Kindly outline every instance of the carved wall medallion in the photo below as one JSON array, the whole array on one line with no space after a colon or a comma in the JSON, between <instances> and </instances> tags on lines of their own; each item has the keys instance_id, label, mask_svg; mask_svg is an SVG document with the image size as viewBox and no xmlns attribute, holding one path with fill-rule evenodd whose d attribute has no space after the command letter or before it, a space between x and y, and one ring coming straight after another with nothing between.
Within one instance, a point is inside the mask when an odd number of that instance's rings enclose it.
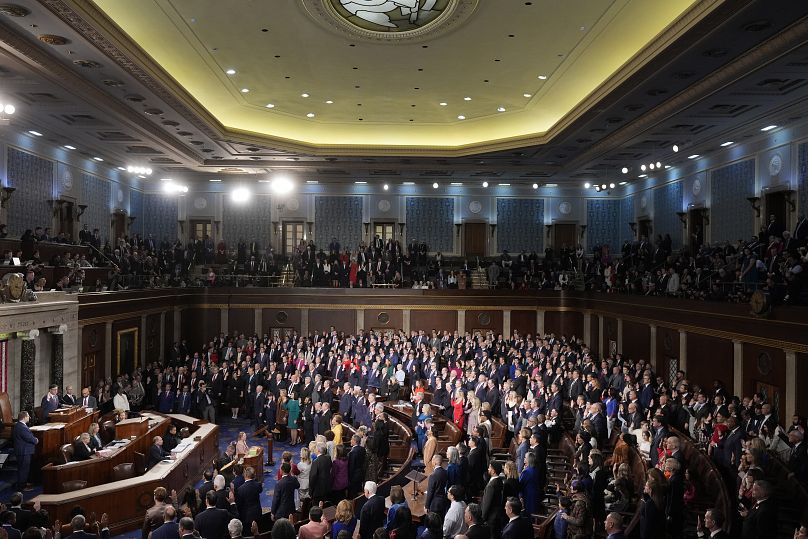
<instances>
[{"instance_id":1,"label":"carved wall medallion","mask_svg":"<svg viewBox=\"0 0 808 539\"><path fill-rule=\"evenodd\" d=\"M692 187L692 191L693 195L697 196L701 193L702 189L702 184L701 180L697 178L693 182Z\"/></svg>"},{"instance_id":2,"label":"carved wall medallion","mask_svg":"<svg viewBox=\"0 0 808 539\"><path fill-rule=\"evenodd\" d=\"M486 312L482 312L478 314L477 319L480 325L485 326L486 326L490 325L491 321L491 317L490 313Z\"/></svg>"},{"instance_id":3,"label":"carved wall medallion","mask_svg":"<svg viewBox=\"0 0 808 539\"><path fill-rule=\"evenodd\" d=\"M43 34L38 36L39 40L50 45L59 46L67 44L71 42L66 38L62 36L51 34Z\"/></svg>"},{"instance_id":4,"label":"carved wall medallion","mask_svg":"<svg viewBox=\"0 0 808 539\"><path fill-rule=\"evenodd\" d=\"M771 357L768 353L764 352L760 353L757 359L757 368L759 373L763 376L767 376L772 372L773 368L773 361Z\"/></svg>"},{"instance_id":5,"label":"carved wall medallion","mask_svg":"<svg viewBox=\"0 0 808 539\"><path fill-rule=\"evenodd\" d=\"M282 323L286 322L288 319L288 313L284 311L279 311L276 315L276 321Z\"/></svg>"},{"instance_id":6,"label":"carved wall medallion","mask_svg":"<svg viewBox=\"0 0 808 539\"><path fill-rule=\"evenodd\" d=\"M572 206L570 202L565 201L560 203L558 208L560 213L564 215L566 215L570 214L572 210Z\"/></svg>"},{"instance_id":7,"label":"carved wall medallion","mask_svg":"<svg viewBox=\"0 0 808 539\"><path fill-rule=\"evenodd\" d=\"M474 214L478 214L480 213L482 209L482 205L480 201L474 200L469 203L469 211Z\"/></svg>"},{"instance_id":8,"label":"carved wall medallion","mask_svg":"<svg viewBox=\"0 0 808 539\"><path fill-rule=\"evenodd\" d=\"M299 208L300 204L298 199L294 198L290 198L286 203L286 207L291 211L297 211Z\"/></svg>"},{"instance_id":9,"label":"carved wall medallion","mask_svg":"<svg viewBox=\"0 0 808 539\"><path fill-rule=\"evenodd\" d=\"M89 334L89 343L91 348L93 348L97 346L98 342L98 333L97 329L92 329Z\"/></svg>"},{"instance_id":10,"label":"carved wall medallion","mask_svg":"<svg viewBox=\"0 0 808 539\"><path fill-rule=\"evenodd\" d=\"M378 314L377 318L378 322L384 325L388 324L390 320L390 318L389 314L385 312L382 312Z\"/></svg>"},{"instance_id":11,"label":"carved wall medallion","mask_svg":"<svg viewBox=\"0 0 808 539\"><path fill-rule=\"evenodd\" d=\"M204 209L206 208L208 203L206 198L202 197L197 197L196 199L195 197L193 204L195 209Z\"/></svg>"},{"instance_id":12,"label":"carved wall medallion","mask_svg":"<svg viewBox=\"0 0 808 539\"><path fill-rule=\"evenodd\" d=\"M387 212L391 209L391 204L389 200L383 199L378 202L378 209L382 212L386 213Z\"/></svg>"},{"instance_id":13,"label":"carved wall medallion","mask_svg":"<svg viewBox=\"0 0 808 539\"><path fill-rule=\"evenodd\" d=\"M769 162L769 170L770 176L774 177L779 175L779 174L782 169L783 164L781 155L779 153L775 153L771 158Z\"/></svg>"}]
</instances>

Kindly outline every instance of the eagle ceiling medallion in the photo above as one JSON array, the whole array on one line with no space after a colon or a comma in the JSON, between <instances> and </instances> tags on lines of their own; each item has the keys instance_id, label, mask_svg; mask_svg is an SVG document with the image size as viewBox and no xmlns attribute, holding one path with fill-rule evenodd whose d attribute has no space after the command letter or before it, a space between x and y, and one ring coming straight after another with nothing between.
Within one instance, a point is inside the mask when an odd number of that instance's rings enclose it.
<instances>
[{"instance_id":1,"label":"eagle ceiling medallion","mask_svg":"<svg viewBox=\"0 0 808 539\"><path fill-rule=\"evenodd\" d=\"M317 21L341 33L378 42L397 42L416 39L440 29L447 30L455 26L473 12L479 0L303 0L303 4L308 13Z\"/></svg>"}]
</instances>

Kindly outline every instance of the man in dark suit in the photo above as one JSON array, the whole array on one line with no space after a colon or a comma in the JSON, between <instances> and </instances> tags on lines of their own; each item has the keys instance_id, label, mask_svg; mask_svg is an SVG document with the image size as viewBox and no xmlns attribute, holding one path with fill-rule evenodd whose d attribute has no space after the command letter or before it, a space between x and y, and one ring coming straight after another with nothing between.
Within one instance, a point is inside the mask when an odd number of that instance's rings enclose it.
<instances>
[{"instance_id":1,"label":"man in dark suit","mask_svg":"<svg viewBox=\"0 0 808 539\"><path fill-rule=\"evenodd\" d=\"M491 530L492 537L496 537L500 535L505 515L504 514L503 492L504 486L503 480L500 476L503 468L500 462L493 461L489 464L488 471L489 479L483 492L481 503L482 515L483 519Z\"/></svg>"},{"instance_id":2,"label":"man in dark suit","mask_svg":"<svg viewBox=\"0 0 808 539\"><path fill-rule=\"evenodd\" d=\"M295 492L300 486L298 479L290 475L291 470L291 466L288 462L284 462L281 465L282 478L276 483L272 502L271 511L274 521L280 518L288 518L290 514L295 512L295 503L294 496ZM260 499L259 501L259 511L260 509ZM319 460L319 457L314 461Z\"/></svg>"},{"instance_id":3,"label":"man in dark suit","mask_svg":"<svg viewBox=\"0 0 808 539\"><path fill-rule=\"evenodd\" d=\"M476 436L472 436L469 440L469 446L470 450L468 456L469 481L468 486L468 492L470 497L478 495L482 489L484 482L485 467L486 461L486 456L484 452L479 446L480 439Z\"/></svg>"},{"instance_id":4,"label":"man in dark suit","mask_svg":"<svg viewBox=\"0 0 808 539\"><path fill-rule=\"evenodd\" d=\"M739 514L743 518L742 533L741 535L742 539L758 539L772 537L773 533L777 528L777 508L774 500L769 499L773 492L773 486L769 481L763 480L758 480L753 484L751 494L756 503L751 509L742 505L739 508Z\"/></svg>"},{"instance_id":5,"label":"man in dark suit","mask_svg":"<svg viewBox=\"0 0 808 539\"><path fill-rule=\"evenodd\" d=\"M255 469L249 466L244 469L244 482L236 491L235 495L237 508L243 529L251 529L253 521L258 522L262 514L260 495L263 489L262 484L255 480Z\"/></svg>"},{"instance_id":6,"label":"man in dark suit","mask_svg":"<svg viewBox=\"0 0 808 539\"><path fill-rule=\"evenodd\" d=\"M74 406L79 404L79 400L77 396L73 392L73 387L69 385L65 389L65 393L61 399L61 403L65 406Z\"/></svg>"},{"instance_id":7,"label":"man in dark suit","mask_svg":"<svg viewBox=\"0 0 808 539\"><path fill-rule=\"evenodd\" d=\"M439 515L444 515L449 506L449 502L446 493L448 485L448 472L442 467L443 459L442 454L435 454L432 458L433 471L428 480L428 486L426 494L425 505L428 511L437 513Z\"/></svg>"},{"instance_id":8,"label":"man in dark suit","mask_svg":"<svg viewBox=\"0 0 808 539\"><path fill-rule=\"evenodd\" d=\"M198 537L195 533L195 524L194 520L189 517L182 517L179 522L179 529L180 539L195 539Z\"/></svg>"},{"instance_id":9,"label":"man in dark suit","mask_svg":"<svg viewBox=\"0 0 808 539\"><path fill-rule=\"evenodd\" d=\"M0 529L5 531L8 539L21 539L21 533L16 526L16 514L12 511L4 511L0 516Z\"/></svg>"},{"instance_id":10,"label":"man in dark suit","mask_svg":"<svg viewBox=\"0 0 808 539\"><path fill-rule=\"evenodd\" d=\"M359 494L362 488L362 480L365 475L361 472L364 468L366 459L366 449L360 445L361 439L358 435L351 436L351 448L348 454L349 493L348 494L349 498L352 498Z\"/></svg>"},{"instance_id":11,"label":"man in dark suit","mask_svg":"<svg viewBox=\"0 0 808 539\"><path fill-rule=\"evenodd\" d=\"M509 497L505 505L505 512L506 516L509 520L503 529L501 539L523 539L532 537L533 533L532 524L530 520L521 516L522 509L522 505L518 498L514 497Z\"/></svg>"},{"instance_id":12,"label":"man in dark suit","mask_svg":"<svg viewBox=\"0 0 808 539\"><path fill-rule=\"evenodd\" d=\"M467 530L465 534L468 539L489 539L492 537L489 527L482 521L482 512L479 504L471 503L467 505L464 514L464 519L467 526Z\"/></svg>"},{"instance_id":13,"label":"man in dark suit","mask_svg":"<svg viewBox=\"0 0 808 539\"><path fill-rule=\"evenodd\" d=\"M806 488L808 488L808 453L804 439L804 434L800 431L796 429L789 432L788 436L789 442L792 447L788 463L789 470L793 473L798 481Z\"/></svg>"},{"instance_id":14,"label":"man in dark suit","mask_svg":"<svg viewBox=\"0 0 808 539\"><path fill-rule=\"evenodd\" d=\"M327 451L326 444L320 443L317 446L318 457L313 462L310 469L310 492L312 499L312 504L317 505L322 501L326 501L330 495L332 482L331 481L331 471L332 461Z\"/></svg>"},{"instance_id":15,"label":"man in dark suit","mask_svg":"<svg viewBox=\"0 0 808 539\"><path fill-rule=\"evenodd\" d=\"M179 539L179 526L176 520L176 511L174 507L170 505L167 505L164 510L163 523L159 526L150 533L150 539Z\"/></svg>"},{"instance_id":16,"label":"man in dark suit","mask_svg":"<svg viewBox=\"0 0 808 539\"><path fill-rule=\"evenodd\" d=\"M652 420L652 424L654 435L652 439L649 455L651 464L652 467L656 467L659 459L657 448L665 449L665 442L669 436L669 432L662 416L656 415Z\"/></svg>"},{"instance_id":17,"label":"man in dark suit","mask_svg":"<svg viewBox=\"0 0 808 539\"><path fill-rule=\"evenodd\" d=\"M216 497L214 492L208 492L205 497L206 508L195 517L194 524L195 529L198 530L200 537L207 539L225 539L227 536L227 526L232 517L230 513L224 509L220 509L216 507Z\"/></svg>"},{"instance_id":18,"label":"man in dark suit","mask_svg":"<svg viewBox=\"0 0 808 539\"><path fill-rule=\"evenodd\" d=\"M82 405L85 408L97 408L97 401L95 397L91 395L89 387L83 387L82 390L82 396L78 403Z\"/></svg>"},{"instance_id":19,"label":"man in dark suit","mask_svg":"<svg viewBox=\"0 0 808 539\"><path fill-rule=\"evenodd\" d=\"M22 507L23 495L21 492L14 492L9 499L10 510L16 513L16 522L15 527L19 530L25 530L29 527L31 522L34 517L34 513L31 511Z\"/></svg>"},{"instance_id":20,"label":"man in dark suit","mask_svg":"<svg viewBox=\"0 0 808 539\"><path fill-rule=\"evenodd\" d=\"M81 434L79 439L74 442L73 447L73 461L82 461L90 459L94 451L90 446L90 434L85 432Z\"/></svg>"},{"instance_id":21,"label":"man in dark suit","mask_svg":"<svg viewBox=\"0 0 808 539\"><path fill-rule=\"evenodd\" d=\"M86 523L86 518L82 515L76 515L71 520L72 533L65 539L94 539L97 537L95 533L88 533L85 531ZM107 530L107 538L108 536L108 528ZM12 539L10 535L8 539Z\"/></svg>"},{"instance_id":22,"label":"man in dark suit","mask_svg":"<svg viewBox=\"0 0 808 539\"><path fill-rule=\"evenodd\" d=\"M727 418L726 423L728 428L725 436L719 441L717 450L714 455L725 470L731 470L735 468L739 465L742 452L743 439L745 434L738 424L738 419L734 415Z\"/></svg>"},{"instance_id":23,"label":"man in dark suit","mask_svg":"<svg viewBox=\"0 0 808 539\"><path fill-rule=\"evenodd\" d=\"M18 414L18 420L14 425L12 432L12 436L15 454L17 462L17 486L22 490L27 484L31 461L35 451L35 447L39 440L31 432L27 424L30 419L28 412L23 411Z\"/></svg>"},{"instance_id":24,"label":"man in dark suit","mask_svg":"<svg viewBox=\"0 0 808 539\"><path fill-rule=\"evenodd\" d=\"M157 408L158 412L166 414L171 413L174 409L176 397L176 393L174 392L171 384L167 383L163 389L158 393L157 400Z\"/></svg>"},{"instance_id":25,"label":"man in dark suit","mask_svg":"<svg viewBox=\"0 0 808 539\"><path fill-rule=\"evenodd\" d=\"M192 401L192 396L190 392L190 386L185 385L181 393L177 395L174 406L175 406L175 412L181 414L187 415L191 413Z\"/></svg>"},{"instance_id":26,"label":"man in dark suit","mask_svg":"<svg viewBox=\"0 0 808 539\"><path fill-rule=\"evenodd\" d=\"M711 539L729 539L727 532L722 529L724 524L724 516L717 508L711 508L705 512L703 526L700 517L698 517L697 524L697 534L699 538L707 537Z\"/></svg>"},{"instance_id":27,"label":"man in dark suit","mask_svg":"<svg viewBox=\"0 0 808 539\"><path fill-rule=\"evenodd\" d=\"M607 515L604 522L604 527L607 534L607 539L625 539L623 519L621 515L615 511Z\"/></svg>"},{"instance_id":28,"label":"man in dark suit","mask_svg":"<svg viewBox=\"0 0 808 539\"><path fill-rule=\"evenodd\" d=\"M148 462L147 467L150 469L155 465L171 454L163 449L163 439L159 436L155 436L152 444L149 450Z\"/></svg>"},{"instance_id":29,"label":"man in dark suit","mask_svg":"<svg viewBox=\"0 0 808 539\"><path fill-rule=\"evenodd\" d=\"M41 401L41 411L44 422L48 422L50 413L54 411L60 407L60 400L58 396L58 386L55 384L51 384L47 393L43 397Z\"/></svg>"},{"instance_id":30,"label":"man in dark suit","mask_svg":"<svg viewBox=\"0 0 808 539\"><path fill-rule=\"evenodd\" d=\"M384 498L376 494L377 484L372 481L366 481L364 487L364 494L367 500L363 506L360 512L359 534L361 539L372 539L377 528L384 526L385 520L385 513L384 515L385 503ZM322 457L318 457L318 460Z\"/></svg>"},{"instance_id":31,"label":"man in dark suit","mask_svg":"<svg viewBox=\"0 0 808 539\"><path fill-rule=\"evenodd\" d=\"M203 484L198 488L200 500L200 510L204 509L204 502L207 492L211 491L214 487L213 482L213 470L205 470L203 473Z\"/></svg>"}]
</instances>

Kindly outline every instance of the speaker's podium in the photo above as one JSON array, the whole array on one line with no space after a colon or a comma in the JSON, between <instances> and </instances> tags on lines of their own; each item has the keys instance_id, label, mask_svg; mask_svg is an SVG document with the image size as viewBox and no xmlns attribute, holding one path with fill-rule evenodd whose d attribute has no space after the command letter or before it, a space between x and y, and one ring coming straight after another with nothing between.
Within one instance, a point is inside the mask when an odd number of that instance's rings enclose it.
<instances>
[{"instance_id":1,"label":"speaker's podium","mask_svg":"<svg viewBox=\"0 0 808 539\"><path fill-rule=\"evenodd\" d=\"M420 523L427 512L425 507L426 491L428 484L428 476L415 470L411 470L405 477L410 481L403 487L405 499L411 513L413 522ZM390 497L388 496L385 501L386 507L389 508L392 504Z\"/></svg>"},{"instance_id":2,"label":"speaker's podium","mask_svg":"<svg viewBox=\"0 0 808 539\"><path fill-rule=\"evenodd\" d=\"M132 439L146 433L149 428L149 422L148 417L136 417L119 421L115 426L115 433L116 439Z\"/></svg>"}]
</instances>

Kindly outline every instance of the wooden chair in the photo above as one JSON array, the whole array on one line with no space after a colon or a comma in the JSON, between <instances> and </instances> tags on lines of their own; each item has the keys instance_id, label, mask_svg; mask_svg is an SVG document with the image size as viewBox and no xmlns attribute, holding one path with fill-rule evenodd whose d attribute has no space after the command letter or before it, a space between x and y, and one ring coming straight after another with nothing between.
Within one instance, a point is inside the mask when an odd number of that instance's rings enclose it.
<instances>
[{"instance_id":1,"label":"wooden chair","mask_svg":"<svg viewBox=\"0 0 808 539\"><path fill-rule=\"evenodd\" d=\"M60 454L62 458L62 463L65 464L71 462L73 458L74 452L74 448L72 444L63 444L60 449Z\"/></svg>"},{"instance_id":2,"label":"wooden chair","mask_svg":"<svg viewBox=\"0 0 808 539\"><path fill-rule=\"evenodd\" d=\"M0 438L5 439L11 438L14 418L13 419L12 406L7 393L3 392L0 395L0 418L2 421L2 428L0 431Z\"/></svg>"},{"instance_id":3,"label":"wooden chair","mask_svg":"<svg viewBox=\"0 0 808 539\"><path fill-rule=\"evenodd\" d=\"M88 481L84 480L77 479L73 480L66 481L62 483L62 493L70 492L82 489L86 487Z\"/></svg>"},{"instance_id":4,"label":"wooden chair","mask_svg":"<svg viewBox=\"0 0 808 539\"><path fill-rule=\"evenodd\" d=\"M134 469L136 475L143 475L146 471L147 462L145 454L135 451L134 454Z\"/></svg>"},{"instance_id":5,"label":"wooden chair","mask_svg":"<svg viewBox=\"0 0 808 539\"><path fill-rule=\"evenodd\" d=\"M135 477L135 468L133 463L122 463L113 467L112 472L112 480L117 481L130 478Z\"/></svg>"}]
</instances>

